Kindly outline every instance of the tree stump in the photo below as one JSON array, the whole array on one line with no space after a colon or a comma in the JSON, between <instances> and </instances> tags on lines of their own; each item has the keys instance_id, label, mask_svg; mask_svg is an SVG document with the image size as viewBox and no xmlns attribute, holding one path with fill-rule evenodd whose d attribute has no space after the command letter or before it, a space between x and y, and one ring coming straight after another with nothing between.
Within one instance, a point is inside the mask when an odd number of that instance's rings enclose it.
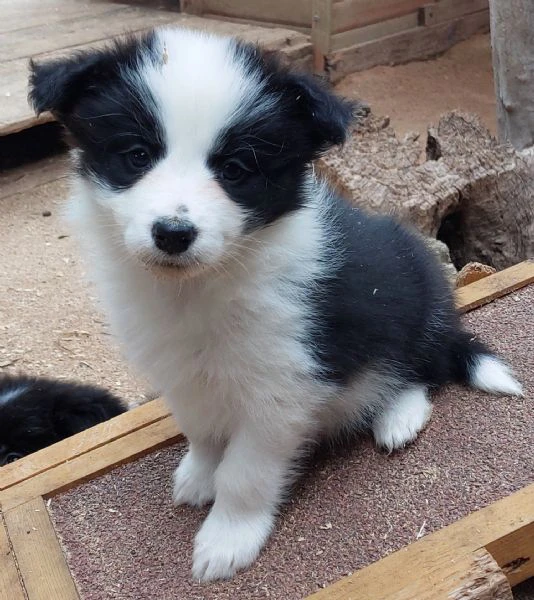
<instances>
[{"instance_id":1,"label":"tree stump","mask_svg":"<svg viewBox=\"0 0 534 600\"><path fill-rule=\"evenodd\" d=\"M408 135L399 141L387 118L377 118L371 114L353 127L352 135L344 146L333 150L319 161L317 167L337 186L341 193L357 205L375 212L391 214L413 225L424 235L439 239L448 245L455 268L459 269L469 262L481 262L500 270L534 255L534 156L529 152L518 152L508 145L500 145L474 115L452 112L443 116L436 128L429 128L426 143L426 161L421 143L416 134Z\"/></svg>"}]
</instances>

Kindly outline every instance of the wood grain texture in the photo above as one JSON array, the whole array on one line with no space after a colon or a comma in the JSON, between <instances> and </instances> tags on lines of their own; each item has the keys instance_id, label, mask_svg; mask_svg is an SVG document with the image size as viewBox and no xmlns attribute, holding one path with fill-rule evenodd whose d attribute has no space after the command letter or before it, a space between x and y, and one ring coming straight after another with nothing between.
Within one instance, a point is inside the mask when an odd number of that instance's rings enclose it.
<instances>
[{"instance_id":1,"label":"wood grain texture","mask_svg":"<svg viewBox=\"0 0 534 600\"><path fill-rule=\"evenodd\" d=\"M169 11L156 10L148 7L133 7L115 3L103 2L107 12L88 18L70 18L51 24L44 21L32 27L17 29L1 36L0 47L4 53L0 63L0 135L8 135L53 119L49 112L37 117L27 102L28 64L30 57L43 60L59 57L77 50L101 47L109 43L109 39L129 31L135 33L160 24L171 24L188 28L204 30L223 35L234 35L248 41L259 43L266 48L280 51L295 64L307 68L311 67L311 44L307 36L295 31L276 28L269 29L241 24L211 20ZM45 0L49 9L56 5L62 6L63 0ZM38 0L21 0L29 6L39 5ZM23 23L23 14L19 12L19 18Z\"/></svg>"},{"instance_id":2,"label":"wood grain texture","mask_svg":"<svg viewBox=\"0 0 534 600\"><path fill-rule=\"evenodd\" d=\"M209 14L217 17L218 15L227 16L234 16L244 19L248 19L259 22L264 21L274 22L283 25L292 25L305 27L309 27L311 22L312 4L312 0L301 0L290 2L286 0L263 0L260 2L248 2L241 0L202 0L202 14Z\"/></svg>"},{"instance_id":3,"label":"wood grain texture","mask_svg":"<svg viewBox=\"0 0 534 600\"><path fill-rule=\"evenodd\" d=\"M29 600L75 600L79 598L45 505L43 498L35 498L29 502L5 513L4 517L11 543L16 556L19 569ZM11 593L4 598L13 599Z\"/></svg>"},{"instance_id":4,"label":"wood grain texture","mask_svg":"<svg viewBox=\"0 0 534 600\"><path fill-rule=\"evenodd\" d=\"M312 9L312 21L311 38L313 49L313 58L314 72L318 74L323 74L326 67L326 58L330 51L331 35L331 24L332 4L331 0L313 0Z\"/></svg>"},{"instance_id":5,"label":"wood grain texture","mask_svg":"<svg viewBox=\"0 0 534 600\"><path fill-rule=\"evenodd\" d=\"M497 120L500 139L508 141L519 150L534 146L534 39L532 35L534 28L534 13L532 0L490 0L491 30L491 42L493 53L493 61L497 100Z\"/></svg>"},{"instance_id":6,"label":"wood grain texture","mask_svg":"<svg viewBox=\"0 0 534 600\"><path fill-rule=\"evenodd\" d=\"M466 312L485 304L534 282L534 260L528 260L518 264L460 288L455 291L457 309L462 312Z\"/></svg>"},{"instance_id":7,"label":"wood grain texture","mask_svg":"<svg viewBox=\"0 0 534 600\"><path fill-rule=\"evenodd\" d=\"M70 437L5 466L0 471L0 490L4 490L39 474L112 442L169 416L169 410L162 399L156 399Z\"/></svg>"},{"instance_id":8,"label":"wood grain texture","mask_svg":"<svg viewBox=\"0 0 534 600\"><path fill-rule=\"evenodd\" d=\"M331 51L335 51L358 44L370 42L388 36L400 33L418 27L419 23L419 12L412 12L412 13L377 23L353 29L340 33L333 34L331 39L330 46Z\"/></svg>"},{"instance_id":9,"label":"wood grain texture","mask_svg":"<svg viewBox=\"0 0 534 600\"><path fill-rule=\"evenodd\" d=\"M432 25L457 18L483 10L487 10L489 5L487 0L438 0L440 1L430 3L420 9L421 25Z\"/></svg>"},{"instance_id":10,"label":"wood grain texture","mask_svg":"<svg viewBox=\"0 0 534 600\"><path fill-rule=\"evenodd\" d=\"M413 12L428 3L428 0L343 0L333 3L332 10L332 32L337 33L396 18Z\"/></svg>"},{"instance_id":11,"label":"wood grain texture","mask_svg":"<svg viewBox=\"0 0 534 600\"><path fill-rule=\"evenodd\" d=\"M4 512L12 509L40 496L48 496L70 488L74 485L93 478L117 466L133 460L149 452L170 444L180 439L181 435L173 418L167 417L79 456L57 465L4 490L0 491L0 505Z\"/></svg>"},{"instance_id":12,"label":"wood grain texture","mask_svg":"<svg viewBox=\"0 0 534 600\"><path fill-rule=\"evenodd\" d=\"M514 586L534 576L534 522L531 522L504 536L489 543L486 548L493 556L507 577L511 585Z\"/></svg>"},{"instance_id":13,"label":"wood grain texture","mask_svg":"<svg viewBox=\"0 0 534 600\"><path fill-rule=\"evenodd\" d=\"M0 519L0 598L8 600L25 600L24 590L20 579L15 561L14 555L3 519Z\"/></svg>"},{"instance_id":14,"label":"wood grain texture","mask_svg":"<svg viewBox=\"0 0 534 600\"><path fill-rule=\"evenodd\" d=\"M501 552L496 562L506 564L507 560L517 558L516 548L508 541L524 539L534 525L534 483L513 494L478 511L412 544L310 596L309 600L431 600L476 600L512 600L500 575L494 582L492 591L501 595L476 595L457 595L463 590L467 594L472 578L470 574L478 568L484 552ZM520 583L529 577L530 568L517 569L514 578L514 583ZM493 576L499 573L492 567Z\"/></svg>"},{"instance_id":15,"label":"wood grain texture","mask_svg":"<svg viewBox=\"0 0 534 600\"><path fill-rule=\"evenodd\" d=\"M432 26L415 28L411 30L370 42L354 46L332 53L329 59L330 67L330 78L333 83L337 82L347 74L385 64L400 64L415 60L420 60L431 57L443 52L457 43L466 39L476 33L487 31L489 27L489 11L481 11L468 16Z\"/></svg>"}]
</instances>

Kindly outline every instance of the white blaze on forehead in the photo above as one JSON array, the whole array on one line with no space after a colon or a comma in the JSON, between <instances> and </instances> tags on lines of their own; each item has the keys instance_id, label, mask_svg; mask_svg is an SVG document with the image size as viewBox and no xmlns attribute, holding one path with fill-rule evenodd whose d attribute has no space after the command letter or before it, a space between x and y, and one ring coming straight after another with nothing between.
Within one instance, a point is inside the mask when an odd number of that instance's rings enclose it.
<instances>
[{"instance_id":1,"label":"white blaze on forehead","mask_svg":"<svg viewBox=\"0 0 534 600\"><path fill-rule=\"evenodd\" d=\"M235 54L235 43L229 38L215 37L202 32L179 29L166 28L159 31L157 37L161 59L156 65L146 64L143 75L156 101L164 129L169 153L179 152L181 158L198 158L207 154L221 130L241 112L259 92L261 85L256 77L247 72L246 66Z\"/></svg>"}]
</instances>

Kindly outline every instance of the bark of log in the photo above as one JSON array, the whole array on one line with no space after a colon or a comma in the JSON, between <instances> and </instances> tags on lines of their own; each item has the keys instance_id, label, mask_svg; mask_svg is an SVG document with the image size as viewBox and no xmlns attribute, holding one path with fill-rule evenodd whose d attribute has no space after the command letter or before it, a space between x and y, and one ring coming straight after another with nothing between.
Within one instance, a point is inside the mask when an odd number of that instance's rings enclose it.
<instances>
[{"instance_id":1,"label":"bark of log","mask_svg":"<svg viewBox=\"0 0 534 600\"><path fill-rule=\"evenodd\" d=\"M534 29L534 5L532 0L490 0L490 22L494 72L497 101L497 111L499 139L508 141L519 150L534 146L534 39L532 33Z\"/></svg>"},{"instance_id":2,"label":"bark of log","mask_svg":"<svg viewBox=\"0 0 534 600\"><path fill-rule=\"evenodd\" d=\"M355 126L348 142L341 148L333 150L318 162L318 168L355 204L376 212L392 214L401 220L412 224L426 236L437 237L448 244L455 267L460 268L469 262L480 262L501 269L534 256L534 160L531 152L519 153L508 145L499 145L475 116L454 112L442 117L437 128L429 129L426 145L427 160L423 158L422 145L416 135L408 135L402 141L397 138L387 119L371 116Z\"/></svg>"}]
</instances>

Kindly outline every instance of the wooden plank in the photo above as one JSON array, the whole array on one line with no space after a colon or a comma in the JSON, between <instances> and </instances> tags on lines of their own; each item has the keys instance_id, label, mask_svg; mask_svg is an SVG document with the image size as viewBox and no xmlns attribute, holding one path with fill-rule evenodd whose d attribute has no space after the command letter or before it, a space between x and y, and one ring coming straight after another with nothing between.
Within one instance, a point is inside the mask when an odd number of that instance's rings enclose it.
<instances>
[{"instance_id":1,"label":"wooden plank","mask_svg":"<svg viewBox=\"0 0 534 600\"><path fill-rule=\"evenodd\" d=\"M356 45L333 53L329 56L329 73L331 82L335 83L348 74L384 64L400 64L414 60L419 60L430 57L443 52L460 41L464 40L476 33L489 30L489 11L481 11L465 17L429 27L418 27L405 32L385 37L375 41Z\"/></svg>"},{"instance_id":2,"label":"wooden plank","mask_svg":"<svg viewBox=\"0 0 534 600\"><path fill-rule=\"evenodd\" d=\"M14 555L3 519L0 522L0 598L12 600L25 600L26 598L15 561Z\"/></svg>"},{"instance_id":3,"label":"wooden plank","mask_svg":"<svg viewBox=\"0 0 534 600\"><path fill-rule=\"evenodd\" d=\"M368 42L391 35L412 29L418 27L420 17L418 12L413 12L403 16L339 33L334 34L331 39L331 50L334 51L351 46Z\"/></svg>"},{"instance_id":4,"label":"wooden plank","mask_svg":"<svg viewBox=\"0 0 534 600\"><path fill-rule=\"evenodd\" d=\"M530 523L501 538L487 544L486 548L493 556L506 575L512 587L534 576L534 523Z\"/></svg>"},{"instance_id":5,"label":"wooden plank","mask_svg":"<svg viewBox=\"0 0 534 600\"><path fill-rule=\"evenodd\" d=\"M167 417L163 419L94 449L89 452L57 465L4 490L0 491L0 504L3 511L8 511L37 497L51 495L70 488L74 485L95 477L115 467L135 459L149 452L170 444L180 439L181 435L173 417Z\"/></svg>"},{"instance_id":6,"label":"wooden plank","mask_svg":"<svg viewBox=\"0 0 534 600\"><path fill-rule=\"evenodd\" d=\"M324 74L326 67L326 61L327 57L330 52L332 4L331 0L313 0L312 9L312 22L311 39L313 50L313 58L314 72L318 74Z\"/></svg>"},{"instance_id":7,"label":"wooden plank","mask_svg":"<svg viewBox=\"0 0 534 600\"><path fill-rule=\"evenodd\" d=\"M262 0L262 2L243 2L243 0L202 0L202 6L203 14L218 15L248 19L255 21L266 21L275 22L285 25L292 25L306 27L310 27L312 11L312 0L300 0L292 2L285 0Z\"/></svg>"},{"instance_id":8,"label":"wooden plank","mask_svg":"<svg viewBox=\"0 0 534 600\"><path fill-rule=\"evenodd\" d=\"M488 9L489 5L489 0L440 0L436 3L434 2L425 6L420 9L420 25L432 25L446 21L479 11Z\"/></svg>"},{"instance_id":9,"label":"wooden plank","mask_svg":"<svg viewBox=\"0 0 534 600\"><path fill-rule=\"evenodd\" d=\"M411 13L428 4L428 0L343 0L332 5L332 32L338 33L396 18Z\"/></svg>"},{"instance_id":10,"label":"wooden plank","mask_svg":"<svg viewBox=\"0 0 534 600\"><path fill-rule=\"evenodd\" d=\"M123 34L129 31L134 31L169 23L176 20L176 13L147 9L143 7L131 6L113 6L109 11L101 15L86 18L81 21L75 18L49 25L41 25L13 32L0 38L0 54L3 62L30 57L60 49L66 49Z\"/></svg>"},{"instance_id":11,"label":"wooden plank","mask_svg":"<svg viewBox=\"0 0 534 600\"><path fill-rule=\"evenodd\" d=\"M534 282L534 260L528 260L455 290L457 308L462 312L466 312L521 288L533 282Z\"/></svg>"},{"instance_id":12,"label":"wooden plank","mask_svg":"<svg viewBox=\"0 0 534 600\"><path fill-rule=\"evenodd\" d=\"M514 548L504 544L504 540L512 540L523 527L534 527L534 483L499 501L473 513L461 520L421 539L310 596L308 600L436 600L482 598L476 595L468 596L458 595L461 585L451 590L451 583L458 581L458 577L475 557L480 556L479 550L502 548L502 553L497 560L502 563L517 556ZM517 570L514 581L518 583L528 578L531 569ZM488 600L494 597L486 595L481 597ZM456 565L462 565L458 571Z\"/></svg>"},{"instance_id":13,"label":"wooden plank","mask_svg":"<svg viewBox=\"0 0 534 600\"><path fill-rule=\"evenodd\" d=\"M45 505L42 498L36 498L14 510L5 512L4 517L11 543L16 556L18 566L29 600L74 600L79 598ZM4 596L11 600L12 596Z\"/></svg>"},{"instance_id":14,"label":"wooden plank","mask_svg":"<svg viewBox=\"0 0 534 600\"><path fill-rule=\"evenodd\" d=\"M109 420L92 427L23 458L13 463L4 466L0 471L0 490L4 490L41 473L89 452L93 450L169 416L169 410L162 399L156 399Z\"/></svg>"},{"instance_id":15,"label":"wooden plank","mask_svg":"<svg viewBox=\"0 0 534 600\"><path fill-rule=\"evenodd\" d=\"M279 29L267 29L226 22L216 21L170 12L166 13L173 24L189 28L206 30L220 35L234 35L248 41L258 42L266 48L279 50L295 63L307 68L311 58L311 47L306 36L294 31ZM2 110L0 110L0 136L17 132L40 123L52 120L51 114L46 113L37 118L27 103L28 58L22 58L0 63L0 98L2 98ZM75 47L61 48L36 56L40 60L53 58L70 53L74 50L102 47L110 42L105 38L100 40L83 43L78 43ZM164 14L157 11L149 11L145 19L140 19L138 31L148 28L153 24L150 17L151 13ZM119 29L119 25L115 23L114 28Z\"/></svg>"},{"instance_id":16,"label":"wooden plank","mask_svg":"<svg viewBox=\"0 0 534 600\"><path fill-rule=\"evenodd\" d=\"M38 26L48 25L75 18L79 20L108 13L115 7L123 7L127 5L114 2L103 2L99 0L18 0L14 2L10 0L0 0L0 34Z\"/></svg>"}]
</instances>

